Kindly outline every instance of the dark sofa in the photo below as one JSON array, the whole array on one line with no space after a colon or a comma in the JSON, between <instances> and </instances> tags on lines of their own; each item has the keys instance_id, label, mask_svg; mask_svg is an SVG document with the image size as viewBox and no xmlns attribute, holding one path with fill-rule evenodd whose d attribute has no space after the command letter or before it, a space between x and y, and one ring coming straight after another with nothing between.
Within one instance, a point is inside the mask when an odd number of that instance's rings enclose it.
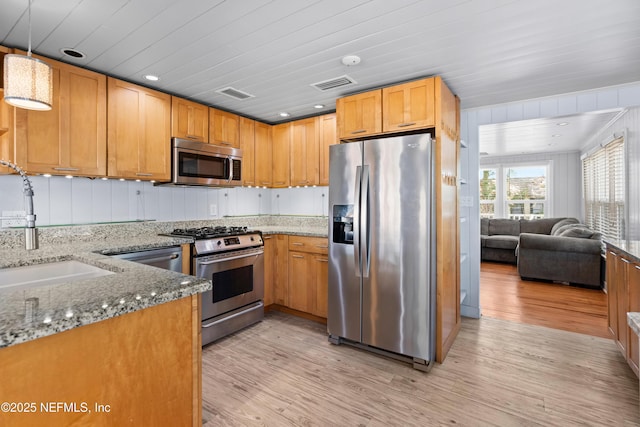
<instances>
[{"instance_id":1,"label":"dark sofa","mask_svg":"<svg viewBox=\"0 0 640 427\"><path fill-rule=\"evenodd\" d=\"M520 276L524 279L538 279L565 282L601 288L602 250L601 235L589 229L574 218L548 218L532 220L490 219L483 219L481 221L481 260L486 261L508 262L517 265Z\"/></svg>"}]
</instances>

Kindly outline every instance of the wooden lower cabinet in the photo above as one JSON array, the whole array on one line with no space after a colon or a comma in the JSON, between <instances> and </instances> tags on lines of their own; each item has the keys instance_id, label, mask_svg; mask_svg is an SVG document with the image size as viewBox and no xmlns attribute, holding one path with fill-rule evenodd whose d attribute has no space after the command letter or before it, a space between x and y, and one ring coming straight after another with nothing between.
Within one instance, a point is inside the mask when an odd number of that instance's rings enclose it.
<instances>
[{"instance_id":1,"label":"wooden lower cabinet","mask_svg":"<svg viewBox=\"0 0 640 427\"><path fill-rule=\"evenodd\" d=\"M276 250L275 255L276 257L274 267L273 303L283 306L288 306L288 269L288 242L289 236L285 235L275 235L276 243L275 241Z\"/></svg>"},{"instance_id":2,"label":"wooden lower cabinet","mask_svg":"<svg viewBox=\"0 0 640 427\"><path fill-rule=\"evenodd\" d=\"M289 281L288 286L289 308L326 318L327 314L328 248L327 238L296 236L289 236Z\"/></svg>"},{"instance_id":3,"label":"wooden lower cabinet","mask_svg":"<svg viewBox=\"0 0 640 427\"><path fill-rule=\"evenodd\" d=\"M276 241L274 235L263 235L264 247L264 296L263 300L265 307L268 307L274 303L274 277L276 257Z\"/></svg>"},{"instance_id":4,"label":"wooden lower cabinet","mask_svg":"<svg viewBox=\"0 0 640 427\"><path fill-rule=\"evenodd\" d=\"M640 346L638 337L628 325L627 318L627 312L640 312L640 263L636 262L626 253L608 245L606 259L606 277L608 300L608 327L619 349L636 375L639 375Z\"/></svg>"},{"instance_id":5,"label":"wooden lower cabinet","mask_svg":"<svg viewBox=\"0 0 640 427\"><path fill-rule=\"evenodd\" d=\"M280 235L263 236L265 243L265 306L273 305L283 307L322 318L327 318L328 278L328 247L327 238Z\"/></svg>"},{"instance_id":6,"label":"wooden lower cabinet","mask_svg":"<svg viewBox=\"0 0 640 427\"><path fill-rule=\"evenodd\" d=\"M201 339L200 296L195 295L9 347L0 349L0 395L3 401L37 405L31 413L0 412L0 426L66 425L117 426L131 425L182 426L200 426L202 422L201 377ZM76 410L68 410L55 406L56 401L74 405ZM51 412L42 409L41 404L54 404Z\"/></svg>"}]
</instances>

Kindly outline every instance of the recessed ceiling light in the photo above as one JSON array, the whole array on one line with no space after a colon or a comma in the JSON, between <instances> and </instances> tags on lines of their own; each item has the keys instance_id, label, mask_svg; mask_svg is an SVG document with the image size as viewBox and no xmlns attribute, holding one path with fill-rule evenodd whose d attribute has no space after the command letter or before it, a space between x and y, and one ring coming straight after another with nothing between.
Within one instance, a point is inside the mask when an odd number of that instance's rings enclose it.
<instances>
[{"instance_id":1,"label":"recessed ceiling light","mask_svg":"<svg viewBox=\"0 0 640 427\"><path fill-rule=\"evenodd\" d=\"M280 111L279 116L284 118L285 117L290 117L290 113L286 112L281 112Z\"/></svg>"},{"instance_id":2,"label":"recessed ceiling light","mask_svg":"<svg viewBox=\"0 0 640 427\"><path fill-rule=\"evenodd\" d=\"M86 57L86 55L82 52L72 48L63 48L59 51L63 54L70 57L78 59L81 59Z\"/></svg>"},{"instance_id":3,"label":"recessed ceiling light","mask_svg":"<svg viewBox=\"0 0 640 427\"><path fill-rule=\"evenodd\" d=\"M150 74L148 74L143 76L146 80L153 81L158 81L160 80L159 76Z\"/></svg>"},{"instance_id":4,"label":"recessed ceiling light","mask_svg":"<svg viewBox=\"0 0 640 427\"><path fill-rule=\"evenodd\" d=\"M552 134L554 135L550 135L555 138L555 137L559 137L563 135L560 134Z\"/></svg>"},{"instance_id":5,"label":"recessed ceiling light","mask_svg":"<svg viewBox=\"0 0 640 427\"><path fill-rule=\"evenodd\" d=\"M565 126L570 124L567 122L560 122L556 124L559 126Z\"/></svg>"},{"instance_id":6,"label":"recessed ceiling light","mask_svg":"<svg viewBox=\"0 0 640 427\"><path fill-rule=\"evenodd\" d=\"M322 104L317 104L313 106L315 107L313 108L318 109L323 109L325 106Z\"/></svg>"}]
</instances>

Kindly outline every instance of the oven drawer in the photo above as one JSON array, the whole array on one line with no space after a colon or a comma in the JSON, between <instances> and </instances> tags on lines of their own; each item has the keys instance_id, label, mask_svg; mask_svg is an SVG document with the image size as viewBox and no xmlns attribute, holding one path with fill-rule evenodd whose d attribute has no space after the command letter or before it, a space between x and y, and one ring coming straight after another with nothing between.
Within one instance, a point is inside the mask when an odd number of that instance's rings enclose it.
<instances>
[{"instance_id":1,"label":"oven drawer","mask_svg":"<svg viewBox=\"0 0 640 427\"><path fill-rule=\"evenodd\" d=\"M288 249L291 251L304 252L311 253L324 254L328 254L328 238L300 236L295 236L289 235L289 245Z\"/></svg>"}]
</instances>

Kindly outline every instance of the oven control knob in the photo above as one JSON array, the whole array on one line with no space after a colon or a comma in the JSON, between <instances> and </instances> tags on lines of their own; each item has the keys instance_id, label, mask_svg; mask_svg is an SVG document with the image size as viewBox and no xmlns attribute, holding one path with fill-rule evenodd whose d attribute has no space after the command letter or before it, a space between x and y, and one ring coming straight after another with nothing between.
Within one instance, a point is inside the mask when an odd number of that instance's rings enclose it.
<instances>
[{"instance_id":1,"label":"oven control knob","mask_svg":"<svg viewBox=\"0 0 640 427\"><path fill-rule=\"evenodd\" d=\"M219 245L220 247L222 243L219 239L217 242L218 247Z\"/></svg>"},{"instance_id":2,"label":"oven control knob","mask_svg":"<svg viewBox=\"0 0 640 427\"><path fill-rule=\"evenodd\" d=\"M252 236L250 237L250 241L254 242L252 241L254 241L254 237Z\"/></svg>"}]
</instances>

